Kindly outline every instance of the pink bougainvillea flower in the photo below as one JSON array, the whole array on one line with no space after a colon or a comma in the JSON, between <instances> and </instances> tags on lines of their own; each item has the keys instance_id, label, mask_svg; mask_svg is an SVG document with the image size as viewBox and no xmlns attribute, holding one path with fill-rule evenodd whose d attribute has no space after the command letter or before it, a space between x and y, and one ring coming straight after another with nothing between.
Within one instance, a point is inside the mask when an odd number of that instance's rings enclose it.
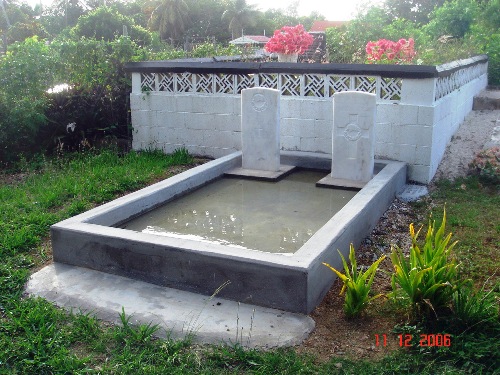
<instances>
[{"instance_id":1,"label":"pink bougainvillea flower","mask_svg":"<svg viewBox=\"0 0 500 375\"><path fill-rule=\"evenodd\" d=\"M288 54L297 53L301 54L305 52L313 42L313 38L310 34L306 32L303 26L299 24L295 26L285 26L278 30L276 30L271 38L265 46L266 51L273 53L283 53Z\"/></svg>"},{"instance_id":2,"label":"pink bougainvillea flower","mask_svg":"<svg viewBox=\"0 0 500 375\"><path fill-rule=\"evenodd\" d=\"M381 39L376 42L370 41L367 44L365 49L367 56L367 63L394 63L398 64L411 62L416 55L414 48L414 40L410 37L408 40L404 39L401 39L396 42L385 39Z\"/></svg>"}]
</instances>

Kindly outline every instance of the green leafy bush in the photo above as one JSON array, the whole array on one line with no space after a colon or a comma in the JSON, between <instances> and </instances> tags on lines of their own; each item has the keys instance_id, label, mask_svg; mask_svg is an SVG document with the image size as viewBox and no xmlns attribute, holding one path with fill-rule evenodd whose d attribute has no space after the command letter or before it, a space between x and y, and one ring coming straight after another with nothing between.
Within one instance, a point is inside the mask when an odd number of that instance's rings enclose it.
<instances>
[{"instance_id":1,"label":"green leafy bush","mask_svg":"<svg viewBox=\"0 0 500 375\"><path fill-rule=\"evenodd\" d=\"M436 314L449 307L453 294L459 285L457 273L458 265L452 257L452 250L456 243L450 243L451 233L444 237L446 221L446 212L444 212L442 222L438 229L435 222L429 221L428 229L423 247L419 246L418 239L422 227L415 233L414 226L410 224L410 234L412 243L408 260L398 246L393 246L390 258L394 268L392 279L393 296L397 296L399 289L403 291L409 299L412 306L417 314L428 316L432 313Z\"/></svg>"},{"instance_id":2,"label":"green leafy bush","mask_svg":"<svg viewBox=\"0 0 500 375\"><path fill-rule=\"evenodd\" d=\"M30 153L39 149L36 138L37 130L47 122L45 111L48 105L48 100L45 92L54 82L54 72L53 67L58 63L45 42L34 37L26 39L24 42L11 45L6 55L0 58L0 107L2 115L0 117L0 162L8 162L15 161L22 153Z\"/></svg>"},{"instance_id":3,"label":"green leafy bush","mask_svg":"<svg viewBox=\"0 0 500 375\"><path fill-rule=\"evenodd\" d=\"M500 184L500 147L493 147L486 150L484 150L478 153L473 160L469 165L469 173L472 174L478 175L481 180L486 183L496 185Z\"/></svg>"},{"instance_id":4,"label":"green leafy bush","mask_svg":"<svg viewBox=\"0 0 500 375\"><path fill-rule=\"evenodd\" d=\"M341 291L341 295L346 291L344 310L347 317L356 317L366 308L369 302L381 296L383 294L379 294L371 297L369 295L376 271L379 265L385 258L385 256L383 256L376 261L364 272L357 270L357 265L354 247L351 243L350 248L349 259L351 263L350 269L345 259L339 250L345 273L343 274L328 264L326 263L322 263L335 273L341 279L344 284Z\"/></svg>"}]
</instances>

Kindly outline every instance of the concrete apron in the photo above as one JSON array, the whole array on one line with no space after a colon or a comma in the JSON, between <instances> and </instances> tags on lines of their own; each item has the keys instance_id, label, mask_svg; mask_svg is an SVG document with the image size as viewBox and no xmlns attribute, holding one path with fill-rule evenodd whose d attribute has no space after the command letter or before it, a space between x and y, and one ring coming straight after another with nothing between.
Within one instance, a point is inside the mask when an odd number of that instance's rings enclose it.
<instances>
[{"instance_id":1,"label":"concrete apron","mask_svg":"<svg viewBox=\"0 0 500 375\"><path fill-rule=\"evenodd\" d=\"M59 263L53 263L32 275L26 286L26 291L29 295L42 297L68 310L90 312L100 319L121 325L119 315L123 308L127 317L131 316L130 322L134 324L158 324L161 328L155 335L160 337L176 339L191 338L195 343L228 344L238 344L251 348L267 348L291 346L301 343L314 329L315 323L309 316L222 299L216 296L210 297L151 284L119 276L88 269Z\"/></svg>"}]
</instances>

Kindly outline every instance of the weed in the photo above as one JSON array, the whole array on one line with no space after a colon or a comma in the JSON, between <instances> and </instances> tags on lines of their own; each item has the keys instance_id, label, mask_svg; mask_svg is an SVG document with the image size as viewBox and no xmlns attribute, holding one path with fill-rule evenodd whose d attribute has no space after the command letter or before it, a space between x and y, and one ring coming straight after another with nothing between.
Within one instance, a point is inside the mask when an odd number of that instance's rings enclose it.
<instances>
[{"instance_id":1,"label":"weed","mask_svg":"<svg viewBox=\"0 0 500 375\"><path fill-rule=\"evenodd\" d=\"M350 247L349 259L351 263L351 268L349 268L345 259L339 251L345 271L345 275L326 263L322 263L332 270L342 280L344 284L341 290L340 294L346 291L344 310L347 317L356 317L365 309L369 302L381 296L381 294L371 297L369 295L376 271L380 262L384 260L386 256L383 256L373 263L364 273L357 270L357 266L355 252L353 244L351 244Z\"/></svg>"},{"instance_id":2,"label":"weed","mask_svg":"<svg viewBox=\"0 0 500 375\"><path fill-rule=\"evenodd\" d=\"M392 249L391 258L394 268L392 278L393 296L397 295L398 287L402 289L408 298L417 315L428 315L432 312L436 314L449 305L453 293L457 288L458 284L457 271L458 266L452 257L451 252L456 243L450 243L451 232L445 238L444 234L446 222L446 211L440 226L436 231L436 223L430 221L422 250L417 242L422 227L416 234L412 223L410 227L410 234L412 241L409 259L406 259L402 251L395 245Z\"/></svg>"}]
</instances>

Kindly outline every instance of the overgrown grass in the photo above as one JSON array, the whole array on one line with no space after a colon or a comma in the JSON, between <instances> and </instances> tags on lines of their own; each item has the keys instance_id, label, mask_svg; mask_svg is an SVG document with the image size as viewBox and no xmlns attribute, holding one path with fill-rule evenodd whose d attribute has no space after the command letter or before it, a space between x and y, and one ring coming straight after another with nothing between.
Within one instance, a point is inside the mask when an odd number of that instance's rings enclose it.
<instances>
[{"instance_id":1,"label":"overgrown grass","mask_svg":"<svg viewBox=\"0 0 500 375\"><path fill-rule=\"evenodd\" d=\"M79 154L52 160L41 160L35 168L32 163L24 168L27 175L23 182L0 185L1 216L0 223L0 374L100 373L107 374L270 374L415 374L463 374L473 372L479 374L495 373L498 368L499 319L477 324L453 326L453 322L421 323L414 327L403 327L402 331L416 334L446 332L454 334L453 345L447 349L414 348L400 351L377 362L355 361L347 359L333 359L327 363L319 363L312 357L297 354L293 349L263 351L224 346L195 347L189 340L162 340L154 338L157 327L149 325L132 326L125 312L120 316L122 325L108 326L88 314L67 313L38 298L21 298L23 286L32 269L45 261L44 244L51 224L166 176L171 165L191 162L190 155L181 151L170 157L157 152L133 153L121 157L108 150L97 154ZM498 267L500 204L498 194L485 192L473 178L455 184L441 183L434 198L438 222L442 211L442 205L446 200L448 217L455 239L459 240L459 260L465 263L464 273L482 285L486 282L486 290L492 286L496 288L485 303L492 303L491 296L498 295L498 275L487 279ZM464 304L463 309L474 308Z\"/></svg>"},{"instance_id":2,"label":"overgrown grass","mask_svg":"<svg viewBox=\"0 0 500 375\"><path fill-rule=\"evenodd\" d=\"M498 188L482 185L478 177L471 177L466 179L461 179L451 183L445 179L437 184L438 188L433 197L436 204L432 212L433 217L439 221L442 217L441 207L446 204L448 216L448 227L453 233L454 238L459 241L454 250L460 263L462 275L473 280L478 289L486 282L486 289L496 288L496 292L500 292L500 196Z\"/></svg>"}]
</instances>

